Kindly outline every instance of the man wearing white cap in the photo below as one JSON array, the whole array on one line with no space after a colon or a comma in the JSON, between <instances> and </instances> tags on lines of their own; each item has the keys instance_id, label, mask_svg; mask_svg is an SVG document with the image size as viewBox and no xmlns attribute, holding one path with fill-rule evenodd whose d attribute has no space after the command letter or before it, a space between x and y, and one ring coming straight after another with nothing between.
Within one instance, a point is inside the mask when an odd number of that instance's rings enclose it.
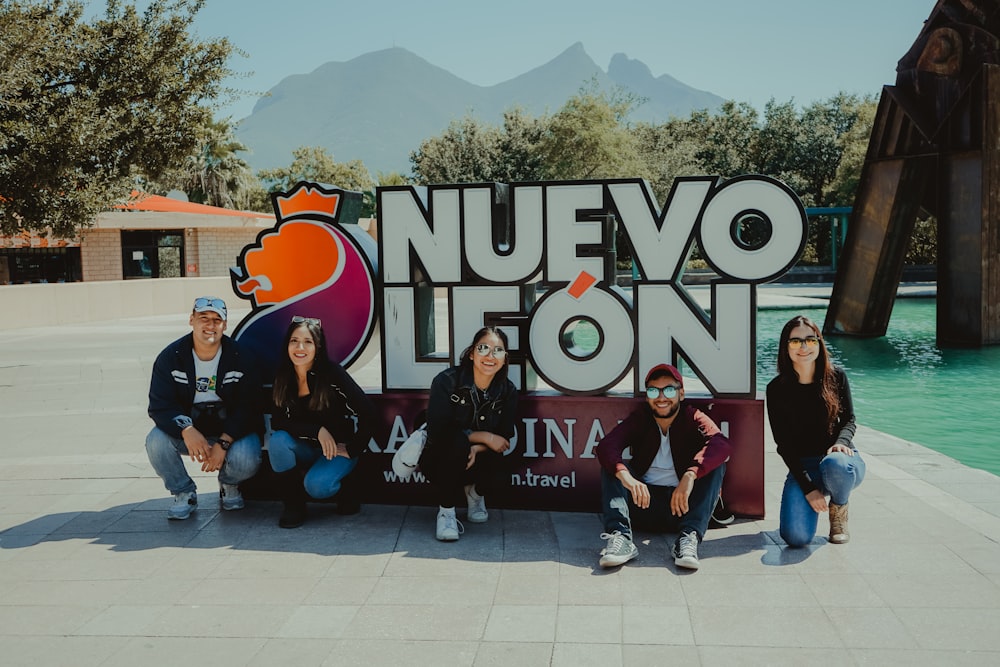
<instances>
[{"instance_id":1,"label":"man wearing white cap","mask_svg":"<svg viewBox=\"0 0 1000 667\"><path fill-rule=\"evenodd\" d=\"M159 354L154 364L150 388L148 413L155 423L146 440L146 450L153 467L175 499L168 511L168 520L186 520L198 506L195 483L186 470L182 456L188 456L206 472L218 472L222 509L241 510L245 505L237 485L256 474L262 458L258 404L260 385L251 360L242 354L236 342L224 335L227 323L227 309L223 299L208 296L195 299L189 322L193 331L173 342Z\"/></svg>"},{"instance_id":2,"label":"man wearing white cap","mask_svg":"<svg viewBox=\"0 0 1000 667\"><path fill-rule=\"evenodd\" d=\"M681 373L672 365L660 364L650 369L645 378L646 402L603 438L596 450L602 469L602 504L606 546L601 553L600 565L607 568L622 565L639 555L632 538L632 525L655 531L679 532L671 550L675 565L688 569L699 569L698 545L705 533L720 493L731 444L709 417L693 407L683 406L684 392ZM623 459L623 450L631 448L631 460L626 464Z\"/></svg>"}]
</instances>

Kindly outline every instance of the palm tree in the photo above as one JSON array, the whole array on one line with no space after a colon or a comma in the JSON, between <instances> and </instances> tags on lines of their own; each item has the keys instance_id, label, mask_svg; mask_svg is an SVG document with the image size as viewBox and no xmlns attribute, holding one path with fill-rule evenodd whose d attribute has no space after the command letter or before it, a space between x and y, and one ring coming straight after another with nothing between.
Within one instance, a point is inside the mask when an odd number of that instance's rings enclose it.
<instances>
[{"instance_id":1,"label":"palm tree","mask_svg":"<svg viewBox=\"0 0 1000 667\"><path fill-rule=\"evenodd\" d=\"M213 120L206 125L197 152L186 159L182 170L185 188L191 201L227 208L245 208L248 204L249 190L258 183L246 162L235 154L248 151L247 147L233 136L234 128L229 118L221 120Z\"/></svg>"},{"instance_id":2,"label":"palm tree","mask_svg":"<svg viewBox=\"0 0 1000 667\"><path fill-rule=\"evenodd\" d=\"M244 210L249 209L252 191L262 188L248 164L236 154L249 151L248 147L234 137L234 125L230 118L219 120L211 120L201 129L195 152L185 158L182 164L157 178L145 184L145 189L151 192L163 194L172 189L179 189L186 193L190 201L226 208Z\"/></svg>"}]
</instances>

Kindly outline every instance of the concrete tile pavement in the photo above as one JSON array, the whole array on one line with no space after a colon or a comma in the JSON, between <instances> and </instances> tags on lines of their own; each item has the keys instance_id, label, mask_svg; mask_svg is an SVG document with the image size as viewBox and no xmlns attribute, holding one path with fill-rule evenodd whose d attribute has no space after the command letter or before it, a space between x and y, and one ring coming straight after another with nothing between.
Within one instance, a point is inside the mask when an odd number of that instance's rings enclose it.
<instances>
[{"instance_id":1,"label":"concrete tile pavement","mask_svg":"<svg viewBox=\"0 0 1000 667\"><path fill-rule=\"evenodd\" d=\"M164 344L187 331L184 315L0 332L0 661L5 665L259 665L422 664L447 665L660 665L677 659L692 664L988 664L1000 658L1000 480L926 449L862 427L857 440L868 461L868 478L851 499L852 543L836 547L819 538L807 549L787 550L776 535L778 498L784 469L769 442L766 473L767 518L710 531L701 548L702 568L695 574L676 569L667 555L672 536L639 533L640 558L614 571L598 569L600 522L594 514L491 510L489 524L469 525L458 544L436 542L431 508L366 505L358 516L340 517L327 506L313 506L309 523L294 532L277 529L278 504L251 502L244 512L222 513L214 504L215 477L198 475L202 505L192 521L168 523L162 515L170 501L147 461L141 442L151 425L144 411L151 362Z\"/></svg>"}]
</instances>

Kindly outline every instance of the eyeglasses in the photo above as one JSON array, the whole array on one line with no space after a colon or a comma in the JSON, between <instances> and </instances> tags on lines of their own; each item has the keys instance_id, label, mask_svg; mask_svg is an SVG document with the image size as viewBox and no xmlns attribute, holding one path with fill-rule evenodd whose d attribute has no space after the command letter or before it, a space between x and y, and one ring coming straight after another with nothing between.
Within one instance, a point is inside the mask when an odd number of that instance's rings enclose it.
<instances>
[{"instance_id":1,"label":"eyeglasses","mask_svg":"<svg viewBox=\"0 0 1000 667\"><path fill-rule=\"evenodd\" d=\"M676 398L679 392L679 388L674 385L670 385L663 387L647 386L645 391L648 399L654 400L660 397L660 395L668 399Z\"/></svg>"},{"instance_id":2,"label":"eyeglasses","mask_svg":"<svg viewBox=\"0 0 1000 667\"><path fill-rule=\"evenodd\" d=\"M322 321L318 318L313 318L300 316L296 315L291 318L291 322L297 324L312 324L318 326L322 326Z\"/></svg>"},{"instance_id":3,"label":"eyeglasses","mask_svg":"<svg viewBox=\"0 0 1000 667\"><path fill-rule=\"evenodd\" d=\"M500 346L492 347L485 343L480 343L474 347L476 353L480 356L484 357L491 354L496 359L503 359L506 354L506 349Z\"/></svg>"},{"instance_id":4,"label":"eyeglasses","mask_svg":"<svg viewBox=\"0 0 1000 667\"><path fill-rule=\"evenodd\" d=\"M193 307L195 309L211 307L221 309L224 311L226 308L226 304L222 299L214 297L200 297L195 299Z\"/></svg>"},{"instance_id":5,"label":"eyeglasses","mask_svg":"<svg viewBox=\"0 0 1000 667\"><path fill-rule=\"evenodd\" d=\"M788 345L790 349L799 349L804 345L810 348L816 348L819 344L819 338L815 336L809 336L805 338L788 338Z\"/></svg>"}]
</instances>

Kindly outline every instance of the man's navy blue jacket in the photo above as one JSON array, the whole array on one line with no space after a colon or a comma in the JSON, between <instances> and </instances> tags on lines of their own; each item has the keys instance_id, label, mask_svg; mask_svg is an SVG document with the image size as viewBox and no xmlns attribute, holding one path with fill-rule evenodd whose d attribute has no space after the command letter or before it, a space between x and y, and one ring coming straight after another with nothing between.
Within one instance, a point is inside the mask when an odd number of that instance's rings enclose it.
<instances>
[{"instance_id":1,"label":"man's navy blue jacket","mask_svg":"<svg viewBox=\"0 0 1000 667\"><path fill-rule=\"evenodd\" d=\"M196 387L196 378L193 353L193 334L189 333L166 347L158 356L153 367L149 396L148 413L159 429L171 437L180 438L182 428L193 418L192 411ZM227 336L222 337L222 349L217 374L216 392L225 407L223 431L235 440L262 429L259 402L261 386L253 361L242 353L237 343ZM202 435L221 435L220 432Z\"/></svg>"}]
</instances>

